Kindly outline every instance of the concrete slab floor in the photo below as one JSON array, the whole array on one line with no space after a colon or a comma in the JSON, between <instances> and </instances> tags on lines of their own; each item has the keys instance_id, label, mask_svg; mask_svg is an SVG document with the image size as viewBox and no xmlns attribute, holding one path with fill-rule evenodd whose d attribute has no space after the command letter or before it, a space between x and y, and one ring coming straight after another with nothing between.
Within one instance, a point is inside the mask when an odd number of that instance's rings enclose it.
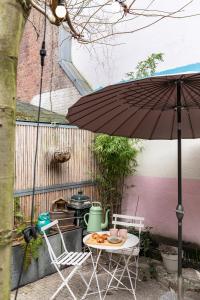
<instances>
[{"instance_id":1,"label":"concrete slab floor","mask_svg":"<svg viewBox=\"0 0 200 300\"><path fill-rule=\"evenodd\" d=\"M19 289L18 300L48 300L53 294L61 283L60 276L56 273L46 277L33 283L27 285ZM137 300L158 300L162 299L161 296L165 294L168 290L165 286L153 279L145 281L137 281L137 288L136 292ZM79 276L75 275L70 281L70 285L75 294L78 300L83 295L85 290L85 286ZM111 290L105 299L112 300L121 299L125 300L134 299L130 292L123 290ZM56 298L56 300L71 300L72 298L69 293L65 286L61 291ZM186 292L184 300L200 300L200 294L193 292ZM107 281L107 277L105 273L102 272L98 274L101 288L105 285ZM90 277L90 273L84 267L83 272L86 279L88 281ZM94 295L94 294L87 297L88 300L99 299L98 294ZM91 287L92 292L97 290L96 285L94 280ZM62 271L65 276L70 272L70 268L68 268ZM11 295L11 300L15 299L14 298L15 292L14 290Z\"/></svg>"}]
</instances>

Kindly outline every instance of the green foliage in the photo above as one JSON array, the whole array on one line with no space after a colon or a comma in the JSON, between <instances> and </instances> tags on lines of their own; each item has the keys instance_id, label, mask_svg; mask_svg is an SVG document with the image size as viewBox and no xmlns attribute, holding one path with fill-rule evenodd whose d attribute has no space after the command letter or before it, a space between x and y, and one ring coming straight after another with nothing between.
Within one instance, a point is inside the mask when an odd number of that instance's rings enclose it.
<instances>
[{"instance_id":1,"label":"green foliage","mask_svg":"<svg viewBox=\"0 0 200 300\"><path fill-rule=\"evenodd\" d=\"M158 64L163 61L163 58L164 54L162 53L152 53L146 60L139 62L137 66L136 67L136 71L134 72L129 72L125 75L131 80L140 79L146 77L152 76L155 72Z\"/></svg>"},{"instance_id":2,"label":"green foliage","mask_svg":"<svg viewBox=\"0 0 200 300\"><path fill-rule=\"evenodd\" d=\"M152 227L146 226L142 232L141 231L140 237L140 241L141 255L148 256L151 248L152 242L151 235L150 230L151 232ZM137 236L139 235L138 230L137 230L133 227L129 229L129 233L131 233Z\"/></svg>"},{"instance_id":3,"label":"green foliage","mask_svg":"<svg viewBox=\"0 0 200 300\"><path fill-rule=\"evenodd\" d=\"M27 247L25 254L24 261L24 266L23 264L24 271L27 271L29 266L31 263L32 259L38 259L39 255L39 249L43 242L42 236L39 234L38 234L36 239L32 238ZM21 246L24 250L25 252L26 244L26 243L23 238L23 230L27 227L27 223L24 222L24 223L19 224L16 229L17 239L21 244Z\"/></svg>"},{"instance_id":4,"label":"green foliage","mask_svg":"<svg viewBox=\"0 0 200 300\"><path fill-rule=\"evenodd\" d=\"M27 271L31 263L32 259L38 259L39 255L39 249L42 245L43 244L43 240L41 236L42 235L38 235L36 239L32 238L28 245L27 246L26 252L25 252L24 263L23 267L25 271ZM25 241L24 243L23 241L22 246L24 250L25 251L26 245Z\"/></svg>"},{"instance_id":5,"label":"green foliage","mask_svg":"<svg viewBox=\"0 0 200 300\"><path fill-rule=\"evenodd\" d=\"M149 270L150 278L152 279L156 279L157 281L158 277L158 272L157 272L155 263L151 262L149 264Z\"/></svg>"},{"instance_id":6,"label":"green foliage","mask_svg":"<svg viewBox=\"0 0 200 300\"><path fill-rule=\"evenodd\" d=\"M24 221L24 217L21 211L20 203L20 199L19 197L15 197L14 200L14 223L16 224L20 224Z\"/></svg>"},{"instance_id":7,"label":"green foliage","mask_svg":"<svg viewBox=\"0 0 200 300\"><path fill-rule=\"evenodd\" d=\"M99 192L100 199L104 208L110 206L111 208L115 205L120 207L121 203L122 196L124 183L124 178L129 175L133 174L136 170L137 162L136 158L138 153L141 149L140 140L133 140L123 137L110 136L105 134L101 134L96 136L93 147L93 150L96 158L98 169L96 179Z\"/></svg>"}]
</instances>

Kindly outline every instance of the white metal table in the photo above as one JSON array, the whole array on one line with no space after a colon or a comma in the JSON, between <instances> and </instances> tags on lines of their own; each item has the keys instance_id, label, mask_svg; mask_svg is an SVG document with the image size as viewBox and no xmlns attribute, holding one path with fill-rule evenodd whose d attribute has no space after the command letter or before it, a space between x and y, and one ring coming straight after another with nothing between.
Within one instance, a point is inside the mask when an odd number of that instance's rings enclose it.
<instances>
[{"instance_id":1,"label":"white metal table","mask_svg":"<svg viewBox=\"0 0 200 300\"><path fill-rule=\"evenodd\" d=\"M91 253L93 248L98 250L97 255L96 261L95 262L92 256L93 269L94 267L93 272L91 277L86 291L82 299L85 299L87 295L94 294L92 293L88 293L91 283L94 277L95 277L97 285L100 300L101 299L102 300L102 292L100 289L97 273L97 268L99 267L104 270L107 274L109 274L111 278L109 284L108 284L106 292L103 298L104 300L105 298L108 290L110 286L113 279L114 279L118 282L118 286L120 284L124 286L124 288L125 288L129 290L121 281L121 277L119 280L115 275L115 271L111 272L113 271L106 269L106 267L99 263L99 260L101 256L103 250L106 251L114 252L118 250L125 250L133 248L138 245L140 239L136 236L128 233L127 238L127 240L122 245L118 246L116 244L112 246L113 245L94 244L96 245L87 244L87 240L89 239L91 234L89 234L83 238L83 242L89 249ZM109 232L103 231L97 233L101 234L105 234L105 233L109 234Z\"/></svg>"}]
</instances>

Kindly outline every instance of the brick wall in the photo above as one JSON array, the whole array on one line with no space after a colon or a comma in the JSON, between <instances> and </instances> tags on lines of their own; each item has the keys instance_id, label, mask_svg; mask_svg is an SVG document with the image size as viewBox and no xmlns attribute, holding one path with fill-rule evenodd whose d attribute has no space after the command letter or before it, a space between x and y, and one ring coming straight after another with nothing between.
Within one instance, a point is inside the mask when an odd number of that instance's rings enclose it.
<instances>
[{"instance_id":1,"label":"brick wall","mask_svg":"<svg viewBox=\"0 0 200 300\"><path fill-rule=\"evenodd\" d=\"M37 105L38 101L41 68L40 65L40 57L39 53L43 39L44 23L44 16L33 8L28 20L31 20L26 22L25 30L20 47L20 53L18 65L17 95L18 99ZM67 112L67 108L78 99L80 95L76 88L61 68L58 62L58 36L59 28L54 25L51 25L47 19L46 42L47 55L45 59L45 63L43 84L43 88L42 107L47 109L51 109L56 112L64 114ZM49 91L52 91L51 96Z\"/></svg>"}]
</instances>

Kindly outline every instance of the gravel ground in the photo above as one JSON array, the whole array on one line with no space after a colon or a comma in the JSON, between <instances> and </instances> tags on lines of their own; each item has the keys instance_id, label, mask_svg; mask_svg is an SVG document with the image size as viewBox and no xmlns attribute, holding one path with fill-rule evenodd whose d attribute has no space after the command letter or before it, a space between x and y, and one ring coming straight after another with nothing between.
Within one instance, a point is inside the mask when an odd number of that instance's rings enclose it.
<instances>
[{"instance_id":1,"label":"gravel ground","mask_svg":"<svg viewBox=\"0 0 200 300\"><path fill-rule=\"evenodd\" d=\"M60 276L56 273L46 277L33 283L27 285L19 289L18 300L46 300L50 298L61 283ZM168 289L160 283L155 280L149 280L145 281L138 281L137 286L136 295L138 300L158 300L162 299L162 296L167 293ZM83 295L85 290L85 286L79 276L75 275L70 281L70 285L75 294L78 300ZM106 298L106 299L111 300L122 299L124 300L133 299L133 295L131 295L129 291L119 289L110 291ZM64 287L61 291L56 298L56 300L68 300L73 298L69 294L68 290ZM184 299L191 300L200 300L200 294L192 292L187 292ZM107 279L106 273L101 272L98 274L101 287L105 286ZM90 275L86 266L83 270L84 275L89 281ZM99 296L94 294L87 297L87 299L99 299ZM91 287L91 291L95 291L97 287L94 280ZM65 277L70 270L70 268L63 270ZM11 296L11 300L15 299L14 298L15 291L13 291Z\"/></svg>"}]
</instances>

